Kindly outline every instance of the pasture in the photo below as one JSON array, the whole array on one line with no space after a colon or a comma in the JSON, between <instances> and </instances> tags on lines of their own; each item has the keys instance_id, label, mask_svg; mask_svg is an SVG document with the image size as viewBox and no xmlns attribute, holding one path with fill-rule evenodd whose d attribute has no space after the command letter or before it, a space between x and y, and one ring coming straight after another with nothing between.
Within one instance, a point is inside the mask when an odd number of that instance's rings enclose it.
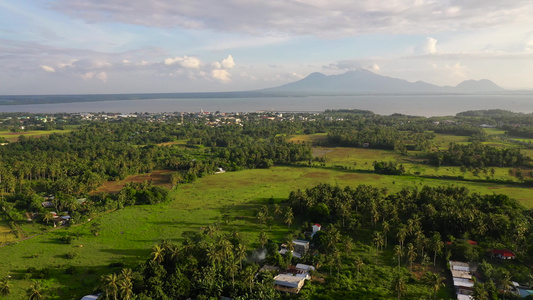
<instances>
[{"instance_id":1,"label":"pasture","mask_svg":"<svg viewBox=\"0 0 533 300\"><path fill-rule=\"evenodd\" d=\"M92 290L99 282L100 275L114 271L108 264L121 262L130 267L148 258L152 247L164 239L180 243L184 231L200 231L203 227L218 222L224 232L238 231L244 240L253 247L258 246L258 237L262 227L270 238L279 241L287 232L287 228L279 218L262 226L255 218L256 211L263 205L267 205L272 213L274 203L283 203L291 191L311 187L320 183L354 187L360 184L369 184L386 188L394 192L406 187L454 185L467 185L471 191L482 193L502 193L518 199L526 206L533 207L533 202L530 198L530 189L513 185L500 185L483 182L469 182L409 176L384 176L353 170L340 170L330 167L321 168L309 167L274 167L270 169L260 169L218 174L205 177L192 184L181 185L171 193L173 200L159 205L129 207L98 216L86 224L59 229L0 249L4 263L0 265L0 274L4 276L11 275L14 279L12 299L17 299L30 284L25 271L30 267L51 269L50 285L78 298ZM95 222L101 223L100 235L95 236L90 233L90 225ZM71 244L65 244L58 239L65 235L80 236ZM340 161L341 154L350 153L350 159L356 154L341 148L337 154L334 150L329 153ZM72 266L80 271L76 274L66 274L66 269ZM295 228L306 220L297 220L291 227ZM75 253L75 258L68 260L67 253ZM65 294L60 294L60 299L68 299Z\"/></svg>"},{"instance_id":2,"label":"pasture","mask_svg":"<svg viewBox=\"0 0 533 300\"><path fill-rule=\"evenodd\" d=\"M5 131L0 131L0 138L4 138L10 142L14 142L18 141L19 136L34 137L39 137L49 135L53 133L67 133L73 131L69 129L65 129L67 130L54 130L46 131L42 130L28 131L17 132Z\"/></svg>"}]
</instances>

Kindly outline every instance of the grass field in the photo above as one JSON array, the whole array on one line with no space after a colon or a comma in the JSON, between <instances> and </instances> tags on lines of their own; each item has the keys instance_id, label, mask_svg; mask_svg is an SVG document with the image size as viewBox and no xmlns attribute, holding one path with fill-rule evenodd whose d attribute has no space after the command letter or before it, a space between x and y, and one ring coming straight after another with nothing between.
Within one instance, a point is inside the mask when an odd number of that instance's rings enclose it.
<instances>
[{"instance_id":1,"label":"grass field","mask_svg":"<svg viewBox=\"0 0 533 300\"><path fill-rule=\"evenodd\" d=\"M56 130L46 131L42 130L32 131L14 132L6 131L0 131L0 138L4 138L10 142L16 142L21 135L29 137L38 137L52 134L53 133L67 133L73 131L70 129L67 129L63 130Z\"/></svg>"},{"instance_id":2,"label":"grass field","mask_svg":"<svg viewBox=\"0 0 533 300\"><path fill-rule=\"evenodd\" d=\"M171 193L173 198L172 202L150 206L140 206L130 207L96 217L87 224L59 229L0 249L0 254L4 263L0 265L0 276L11 275L14 279L13 292L9 299L19 299L31 282L25 278L24 272L28 267L50 268L53 280L48 283L55 288L60 288L79 299L82 294L90 293L97 284L101 274L113 272L107 266L114 262L124 262L128 266L133 266L148 257L152 246L165 239L177 242L181 241L181 234L186 231L198 231L207 225L219 222L225 232L236 230L252 245L256 245L261 227L254 216L261 205L268 205L273 211L271 203L279 203L286 199L291 191L311 187L319 183L328 183L341 186L356 186L360 184L370 184L381 187L385 187L394 192L406 187L453 185L468 185L469 190L481 193L503 193L520 200L526 206L533 207L530 189L490 183L432 179L413 176L381 176L369 173L362 173L351 170L338 170L333 168L293 167L274 167L270 169L261 169L223 173L202 178L193 184L183 185ZM272 224L264 228L270 239L279 240L288 232L286 226ZM91 235L89 231L90 223L96 221L101 224L102 230L98 236ZM81 236L71 244L63 244L57 239L66 234ZM334 150L328 153L342 164L341 154L354 153L344 149ZM67 275L64 270L70 266L78 267L79 274ZM68 252L78 253L75 259L65 258ZM370 159L366 153L361 153L362 159ZM69 299L66 294L61 294L59 299ZM69 290L68 286L75 286L77 290ZM352 149L357 153L362 149ZM84 287L78 286L81 281Z\"/></svg>"}]
</instances>

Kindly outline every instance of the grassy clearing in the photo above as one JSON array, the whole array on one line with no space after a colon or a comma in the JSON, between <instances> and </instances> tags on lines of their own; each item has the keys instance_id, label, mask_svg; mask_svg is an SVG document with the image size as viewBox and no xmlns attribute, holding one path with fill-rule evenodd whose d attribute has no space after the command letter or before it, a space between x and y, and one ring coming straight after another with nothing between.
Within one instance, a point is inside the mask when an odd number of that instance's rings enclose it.
<instances>
[{"instance_id":1,"label":"grassy clearing","mask_svg":"<svg viewBox=\"0 0 533 300\"><path fill-rule=\"evenodd\" d=\"M470 142L468 142L469 137L465 136L461 136L442 134L436 134L436 136L434 140L435 146L436 148L440 150L444 150L448 149L450 143L462 144L466 144Z\"/></svg>"},{"instance_id":2,"label":"grassy clearing","mask_svg":"<svg viewBox=\"0 0 533 300\"><path fill-rule=\"evenodd\" d=\"M2 137L9 141L10 142L16 142L21 135L29 137L39 137L49 135L53 133L67 133L72 131L74 130L68 129L64 130L53 130L49 131L39 130L34 131L16 132L4 131L0 131L0 138Z\"/></svg>"},{"instance_id":3,"label":"grassy clearing","mask_svg":"<svg viewBox=\"0 0 533 300\"><path fill-rule=\"evenodd\" d=\"M484 128L484 130L488 135L495 136L505 136L505 132L507 131L501 129L495 128Z\"/></svg>"},{"instance_id":4,"label":"grassy clearing","mask_svg":"<svg viewBox=\"0 0 533 300\"><path fill-rule=\"evenodd\" d=\"M171 146L175 145L179 147L187 147L187 144L188 140L176 140L178 141L168 142L157 144L159 146Z\"/></svg>"},{"instance_id":5,"label":"grassy clearing","mask_svg":"<svg viewBox=\"0 0 533 300\"><path fill-rule=\"evenodd\" d=\"M146 174L134 175L128 176L126 179L117 181L109 181L105 183L100 187L93 192L94 194L103 193L101 192L110 193L115 193L121 190L127 183L132 182L140 183L145 181L152 180L154 185L164 187L169 189L173 186L170 183L170 179L171 171L165 170L158 170L151 173Z\"/></svg>"},{"instance_id":6,"label":"grassy clearing","mask_svg":"<svg viewBox=\"0 0 533 300\"><path fill-rule=\"evenodd\" d=\"M0 216L0 244L12 242L16 240L17 238L15 234L14 235L11 228L9 225L8 220L4 217L6 216Z\"/></svg>"},{"instance_id":7,"label":"grassy clearing","mask_svg":"<svg viewBox=\"0 0 533 300\"><path fill-rule=\"evenodd\" d=\"M311 143L311 145L316 145L327 140L327 134L325 133L316 133L318 134L304 135L306 134L292 136L289 140L289 142L300 143L306 142L307 143Z\"/></svg>"}]
</instances>

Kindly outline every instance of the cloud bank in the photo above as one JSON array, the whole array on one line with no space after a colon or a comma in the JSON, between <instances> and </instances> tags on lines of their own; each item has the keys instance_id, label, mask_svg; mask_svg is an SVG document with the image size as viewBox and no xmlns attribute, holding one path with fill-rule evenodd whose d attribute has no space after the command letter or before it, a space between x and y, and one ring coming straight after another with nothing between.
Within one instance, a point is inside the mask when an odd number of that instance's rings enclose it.
<instances>
[{"instance_id":1,"label":"cloud bank","mask_svg":"<svg viewBox=\"0 0 533 300\"><path fill-rule=\"evenodd\" d=\"M254 35L286 35L345 36L368 33L431 33L458 30L466 30L508 24L531 24L530 16L533 12L533 2L526 0L503 1L499 0L406 0L384 1L367 0L353 1L304 0L267 1L229 0L225 1L213 0L192 1L184 0L115 0L111 1L91 0L57 0L54 5L55 9L78 18L82 18L89 22L112 22L133 24L154 27L178 27L195 30L202 29L217 31L244 33Z\"/></svg>"}]
</instances>

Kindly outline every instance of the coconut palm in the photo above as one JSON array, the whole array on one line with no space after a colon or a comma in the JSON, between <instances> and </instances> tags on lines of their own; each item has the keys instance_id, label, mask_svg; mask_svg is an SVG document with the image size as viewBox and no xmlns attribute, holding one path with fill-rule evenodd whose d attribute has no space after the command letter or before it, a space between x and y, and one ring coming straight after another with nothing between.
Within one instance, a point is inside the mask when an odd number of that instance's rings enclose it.
<instances>
[{"instance_id":1,"label":"coconut palm","mask_svg":"<svg viewBox=\"0 0 533 300\"><path fill-rule=\"evenodd\" d=\"M234 290L235 286L235 274L237 273L239 266L236 260L233 259L228 262L227 269L228 274L232 277L232 287Z\"/></svg>"},{"instance_id":2,"label":"coconut palm","mask_svg":"<svg viewBox=\"0 0 533 300\"><path fill-rule=\"evenodd\" d=\"M154 261L158 263L159 264L161 264L164 259L165 249L165 248L159 245L157 245L153 247L151 255L153 256L152 261Z\"/></svg>"},{"instance_id":3,"label":"coconut palm","mask_svg":"<svg viewBox=\"0 0 533 300\"><path fill-rule=\"evenodd\" d=\"M10 294L11 290L11 286L7 278L5 278L0 281L0 295L5 296L9 294Z\"/></svg>"},{"instance_id":4,"label":"coconut palm","mask_svg":"<svg viewBox=\"0 0 533 300\"><path fill-rule=\"evenodd\" d=\"M442 276L436 273L429 272L424 275L424 280L431 288L433 295L434 300L438 291L441 287L445 286L444 280L446 279Z\"/></svg>"},{"instance_id":5,"label":"coconut palm","mask_svg":"<svg viewBox=\"0 0 533 300\"><path fill-rule=\"evenodd\" d=\"M398 273L395 277L392 283L393 283L393 288L397 293L397 299L400 300L402 295L405 293L406 289L406 284L404 279L402 275Z\"/></svg>"},{"instance_id":6,"label":"coconut palm","mask_svg":"<svg viewBox=\"0 0 533 300\"><path fill-rule=\"evenodd\" d=\"M119 292L121 299L125 300L129 300L132 298L133 294L133 286L131 278L127 276L119 276L121 277L117 283ZM128 270L131 272L131 269Z\"/></svg>"},{"instance_id":7,"label":"coconut palm","mask_svg":"<svg viewBox=\"0 0 533 300\"><path fill-rule=\"evenodd\" d=\"M32 300L40 300L45 299L44 293L42 285L40 281L33 281L28 290L27 288L27 295L30 297L27 299Z\"/></svg>"},{"instance_id":8,"label":"coconut palm","mask_svg":"<svg viewBox=\"0 0 533 300\"><path fill-rule=\"evenodd\" d=\"M113 295L113 299L117 300L118 284L118 279L119 279L117 275L113 273L113 274L104 275L101 277L102 285L102 289L105 291L106 295L106 299L108 299L109 295Z\"/></svg>"},{"instance_id":9,"label":"coconut palm","mask_svg":"<svg viewBox=\"0 0 533 300\"><path fill-rule=\"evenodd\" d=\"M238 245L235 249L235 253L240 263L240 268L242 271L242 261L246 256L246 247L242 244L238 244Z\"/></svg>"},{"instance_id":10,"label":"coconut palm","mask_svg":"<svg viewBox=\"0 0 533 300\"><path fill-rule=\"evenodd\" d=\"M263 250L264 248L264 247L268 242L268 238L264 231L261 231L259 238L259 241L262 247Z\"/></svg>"},{"instance_id":11,"label":"coconut palm","mask_svg":"<svg viewBox=\"0 0 533 300\"><path fill-rule=\"evenodd\" d=\"M435 232L431 239L431 246L434 252L434 258L433 263L434 261L434 267L436 263L436 256L438 252L440 252L444 244L441 240L441 236L439 232Z\"/></svg>"},{"instance_id":12,"label":"coconut palm","mask_svg":"<svg viewBox=\"0 0 533 300\"><path fill-rule=\"evenodd\" d=\"M248 266L243 272L243 277L245 282L248 283L250 291L250 295L252 293L253 281L255 277L255 268L252 266Z\"/></svg>"},{"instance_id":13,"label":"coconut palm","mask_svg":"<svg viewBox=\"0 0 533 300\"><path fill-rule=\"evenodd\" d=\"M410 267L410 271L412 271L412 265L415 260L417 256L417 252L416 252L415 248L412 243L409 243L407 246L407 256Z\"/></svg>"},{"instance_id":14,"label":"coconut palm","mask_svg":"<svg viewBox=\"0 0 533 300\"><path fill-rule=\"evenodd\" d=\"M401 260L402 255L403 257L403 252L401 246L397 245L394 248L394 252L395 254L398 258L398 268L400 268Z\"/></svg>"},{"instance_id":15,"label":"coconut palm","mask_svg":"<svg viewBox=\"0 0 533 300\"><path fill-rule=\"evenodd\" d=\"M293 212L291 207L289 207L285 215L285 222L288 226L288 228L289 228L293 221L294 217Z\"/></svg>"},{"instance_id":16,"label":"coconut palm","mask_svg":"<svg viewBox=\"0 0 533 300\"><path fill-rule=\"evenodd\" d=\"M360 269L363 267L364 263L360 257L357 257L355 260L354 265L357 271L357 284L359 280L359 278Z\"/></svg>"}]
</instances>

